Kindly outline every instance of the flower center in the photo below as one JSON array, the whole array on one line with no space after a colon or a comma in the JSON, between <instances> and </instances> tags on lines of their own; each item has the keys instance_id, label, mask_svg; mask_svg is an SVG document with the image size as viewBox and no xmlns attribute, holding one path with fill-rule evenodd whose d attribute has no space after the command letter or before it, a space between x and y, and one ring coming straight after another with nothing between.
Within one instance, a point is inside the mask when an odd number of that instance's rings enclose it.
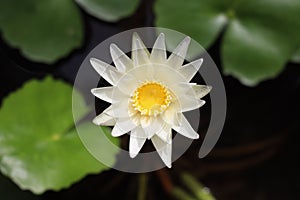
<instances>
[{"instance_id":1,"label":"flower center","mask_svg":"<svg viewBox=\"0 0 300 200\"><path fill-rule=\"evenodd\" d=\"M135 90L133 95L132 98L132 105L134 109L140 111L141 114L150 116L153 115L155 116L161 113L168 107L171 102L171 95L167 88L161 84L156 82L148 82L143 84Z\"/></svg>"}]
</instances>

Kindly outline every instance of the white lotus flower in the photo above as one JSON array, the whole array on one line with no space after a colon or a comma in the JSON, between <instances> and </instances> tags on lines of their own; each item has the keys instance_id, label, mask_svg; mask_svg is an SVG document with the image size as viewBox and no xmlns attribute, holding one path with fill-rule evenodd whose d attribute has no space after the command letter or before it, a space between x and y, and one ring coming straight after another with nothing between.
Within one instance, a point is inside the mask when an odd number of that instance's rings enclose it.
<instances>
[{"instance_id":1,"label":"white lotus flower","mask_svg":"<svg viewBox=\"0 0 300 200\"><path fill-rule=\"evenodd\" d=\"M190 82L193 77L201 66L203 59L199 59L182 66L185 58L190 41L188 36L179 44L171 55L167 59L164 33L160 34L154 44L151 55L137 34L134 32L132 42L132 50L131 59L118 48L115 44L111 44L110 51L115 67L97 59L93 58L90 59L91 64L98 73L113 86L92 89L91 92L97 97L112 104L92 121L97 125L106 126L114 126L112 130L112 135L116 137L120 136L126 133L130 133L129 155L133 158L138 154L146 140L150 139L164 163L171 168L172 140L172 129L186 137L196 140L199 136L193 129L182 113L188 111L197 109L206 103L200 99L211 91L211 86L199 85Z\"/></svg>"}]
</instances>

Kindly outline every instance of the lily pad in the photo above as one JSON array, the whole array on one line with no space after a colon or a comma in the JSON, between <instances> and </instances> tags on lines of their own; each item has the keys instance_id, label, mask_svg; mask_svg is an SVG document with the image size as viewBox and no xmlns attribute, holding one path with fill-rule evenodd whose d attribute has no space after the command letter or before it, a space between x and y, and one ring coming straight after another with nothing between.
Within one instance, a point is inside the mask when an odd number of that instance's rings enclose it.
<instances>
[{"instance_id":1,"label":"lily pad","mask_svg":"<svg viewBox=\"0 0 300 200\"><path fill-rule=\"evenodd\" d=\"M238 1L232 0L225 1L221 0L204 0L200 1L196 0L192 0L187 3L183 1L175 0L158 0L155 5L156 21L156 25L174 29L182 32L190 36L195 39L207 49L219 37L221 32L225 31L221 43L221 50L223 67L226 74L230 74L236 77L246 85L254 85L265 79L273 78L281 72L286 64L292 56L295 50L300 45L300 22L297 18L300 12L300 1L296 0L283 1L265 0L254 0L250 1L246 0L242 0ZM172 10L177 12L170 12Z\"/></svg>"},{"instance_id":2,"label":"lily pad","mask_svg":"<svg viewBox=\"0 0 300 200\"><path fill-rule=\"evenodd\" d=\"M50 64L67 55L75 48L80 47L83 41L83 27L79 10L73 0L25 0L21 1L17 0L0 0L0 28L4 39L12 46L20 49L24 56L31 60Z\"/></svg>"},{"instance_id":3,"label":"lily pad","mask_svg":"<svg viewBox=\"0 0 300 200\"><path fill-rule=\"evenodd\" d=\"M84 147L79 138L75 129L72 114L72 87L61 81L58 81L51 78L47 78L43 81L34 80L27 83L22 88L8 96L4 101L0 113L0 169L5 175L9 177L22 189L28 189L37 194L42 193L47 190L58 190L69 187L73 183L78 181L86 175L90 173L98 173L109 168L92 157ZM101 128L95 126L91 123L85 123L76 128L87 133L87 137L107 137L117 145L119 140L110 136L109 129ZM110 150L104 143L99 145L99 151L105 151L107 155L111 157L112 165L115 161L116 150ZM84 99L78 94L76 98L81 98L78 104L82 117L89 111L88 107L84 105Z\"/></svg>"},{"instance_id":4,"label":"lily pad","mask_svg":"<svg viewBox=\"0 0 300 200\"><path fill-rule=\"evenodd\" d=\"M115 22L123 18L128 16L134 12L138 6L139 0L75 0L85 11L94 16L102 20L108 21L111 22Z\"/></svg>"},{"instance_id":5,"label":"lily pad","mask_svg":"<svg viewBox=\"0 0 300 200\"><path fill-rule=\"evenodd\" d=\"M300 63L300 49L297 50L299 51L295 51L297 52L293 55L291 60L293 61L291 62Z\"/></svg>"}]
</instances>

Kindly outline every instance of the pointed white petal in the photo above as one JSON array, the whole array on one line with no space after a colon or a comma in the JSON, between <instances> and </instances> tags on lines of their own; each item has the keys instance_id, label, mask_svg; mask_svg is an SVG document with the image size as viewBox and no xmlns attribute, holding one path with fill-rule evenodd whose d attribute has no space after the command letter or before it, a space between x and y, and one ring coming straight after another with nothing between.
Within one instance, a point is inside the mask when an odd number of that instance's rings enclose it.
<instances>
[{"instance_id":1,"label":"pointed white petal","mask_svg":"<svg viewBox=\"0 0 300 200\"><path fill-rule=\"evenodd\" d=\"M112 87L107 87L95 88L91 90L91 93L98 98L99 98L107 102L112 103L112 97L114 89L113 85Z\"/></svg>"},{"instance_id":2,"label":"pointed white petal","mask_svg":"<svg viewBox=\"0 0 300 200\"><path fill-rule=\"evenodd\" d=\"M122 72L126 72L133 68L133 63L131 59L121 50L115 44L111 44L110 47L110 51L113 61L115 65L118 70L118 71Z\"/></svg>"},{"instance_id":3,"label":"pointed white petal","mask_svg":"<svg viewBox=\"0 0 300 200\"><path fill-rule=\"evenodd\" d=\"M192 62L185 65L178 70L180 74L182 74L186 79L188 83L195 75L200 68L203 62L203 59L200 59L196 60Z\"/></svg>"},{"instance_id":4,"label":"pointed white petal","mask_svg":"<svg viewBox=\"0 0 300 200\"><path fill-rule=\"evenodd\" d=\"M133 123L135 123L136 126L140 126L140 114L137 112L135 115L131 116L130 117Z\"/></svg>"},{"instance_id":5,"label":"pointed white petal","mask_svg":"<svg viewBox=\"0 0 300 200\"><path fill-rule=\"evenodd\" d=\"M194 94L194 90L192 89L192 85L197 85L194 83L189 83L185 81L180 81L182 82L176 82L174 83L170 86L168 87L172 88L173 93L177 96L177 100L178 99L182 98L180 97L186 94Z\"/></svg>"},{"instance_id":6,"label":"pointed white petal","mask_svg":"<svg viewBox=\"0 0 300 200\"><path fill-rule=\"evenodd\" d=\"M167 143L161 140L158 136L154 135L151 139L152 142L159 155L162 160L166 165L167 167L171 168L172 162L171 157L172 159L172 144Z\"/></svg>"},{"instance_id":7,"label":"pointed white petal","mask_svg":"<svg viewBox=\"0 0 300 200\"><path fill-rule=\"evenodd\" d=\"M107 108L100 114L93 119L93 123L97 125L110 126L111 126L115 125L116 121L116 119L108 114L108 111L112 109L112 106L110 106Z\"/></svg>"},{"instance_id":8,"label":"pointed white petal","mask_svg":"<svg viewBox=\"0 0 300 200\"><path fill-rule=\"evenodd\" d=\"M117 84L119 80L120 80L123 75L121 72L117 71L110 71L110 74L112 79L115 84Z\"/></svg>"},{"instance_id":9,"label":"pointed white petal","mask_svg":"<svg viewBox=\"0 0 300 200\"><path fill-rule=\"evenodd\" d=\"M114 126L116 122L115 118L112 117L106 114L105 111L104 111L93 119L93 123L97 125L106 126Z\"/></svg>"},{"instance_id":10,"label":"pointed white petal","mask_svg":"<svg viewBox=\"0 0 300 200\"><path fill-rule=\"evenodd\" d=\"M148 63L150 64L147 64L137 67L130 71L130 75L131 75L138 81L138 85L136 86L140 86L140 84L145 82L147 80L155 80L154 76L155 70L154 68L157 68L157 65L152 63ZM126 76L128 75L127 73Z\"/></svg>"},{"instance_id":11,"label":"pointed white petal","mask_svg":"<svg viewBox=\"0 0 300 200\"><path fill-rule=\"evenodd\" d=\"M152 80L154 79L155 69L153 68L158 67L154 64L153 63L149 64L146 68L146 71L143 73L147 73L146 74L146 79L148 80ZM145 74L143 75L139 76L141 77L145 76Z\"/></svg>"},{"instance_id":12,"label":"pointed white petal","mask_svg":"<svg viewBox=\"0 0 300 200\"><path fill-rule=\"evenodd\" d=\"M125 94L120 90L119 89L117 86L114 86L112 93L112 101L111 103L113 104L118 103L125 100L126 98L127 100L131 97L129 96L131 95Z\"/></svg>"},{"instance_id":13,"label":"pointed white petal","mask_svg":"<svg viewBox=\"0 0 300 200\"><path fill-rule=\"evenodd\" d=\"M107 114L113 117L118 118L128 118L129 116L128 103L127 99L126 99L122 101L117 103L112 104L111 109L107 111Z\"/></svg>"},{"instance_id":14,"label":"pointed white petal","mask_svg":"<svg viewBox=\"0 0 300 200\"><path fill-rule=\"evenodd\" d=\"M118 82L117 86L124 94L131 95L134 91L139 85L139 83L136 78L133 74L129 74L129 73L122 77L122 79Z\"/></svg>"},{"instance_id":15,"label":"pointed white petal","mask_svg":"<svg viewBox=\"0 0 300 200\"><path fill-rule=\"evenodd\" d=\"M152 127L150 127L154 118L153 117L145 116L141 116L140 121L141 127L144 129L145 133L149 139L152 135L153 136L154 133L150 131L150 128ZM147 128L147 132L146 130Z\"/></svg>"},{"instance_id":16,"label":"pointed white petal","mask_svg":"<svg viewBox=\"0 0 300 200\"><path fill-rule=\"evenodd\" d=\"M131 158L133 158L137 156L140 151L146 140L146 138L139 138L132 136L130 136L129 147L129 153Z\"/></svg>"},{"instance_id":17,"label":"pointed white petal","mask_svg":"<svg viewBox=\"0 0 300 200\"><path fill-rule=\"evenodd\" d=\"M204 105L205 103L205 101L200 99L193 98L192 96L182 95L184 96L181 96L179 100L181 109L181 112L185 112L197 109Z\"/></svg>"},{"instance_id":18,"label":"pointed white petal","mask_svg":"<svg viewBox=\"0 0 300 200\"><path fill-rule=\"evenodd\" d=\"M137 115L139 112L133 108L135 107L131 106L133 105L129 103L128 107L128 111L129 117L131 117Z\"/></svg>"},{"instance_id":19,"label":"pointed white petal","mask_svg":"<svg viewBox=\"0 0 300 200\"><path fill-rule=\"evenodd\" d=\"M170 144L172 143L172 129L169 125L165 125L156 135L162 140L167 143Z\"/></svg>"},{"instance_id":20,"label":"pointed white petal","mask_svg":"<svg viewBox=\"0 0 300 200\"><path fill-rule=\"evenodd\" d=\"M162 117L150 117L150 118L145 124L143 120L141 121L141 125L149 139L155 134L156 134L163 129L163 127L165 123L161 118Z\"/></svg>"},{"instance_id":21,"label":"pointed white petal","mask_svg":"<svg viewBox=\"0 0 300 200\"><path fill-rule=\"evenodd\" d=\"M181 67L185 59L186 55L189 45L190 41L190 37L185 37L175 49L168 59L167 64L172 67L177 68Z\"/></svg>"},{"instance_id":22,"label":"pointed white petal","mask_svg":"<svg viewBox=\"0 0 300 200\"><path fill-rule=\"evenodd\" d=\"M195 132L193 128L192 128L190 124L183 114L181 114L181 126L174 126L172 127L175 131L188 138L193 139L198 139L199 137L198 133Z\"/></svg>"},{"instance_id":23,"label":"pointed white petal","mask_svg":"<svg viewBox=\"0 0 300 200\"><path fill-rule=\"evenodd\" d=\"M113 137L118 137L123 135L127 133L125 132L118 126L114 126L111 133Z\"/></svg>"},{"instance_id":24,"label":"pointed white petal","mask_svg":"<svg viewBox=\"0 0 300 200\"><path fill-rule=\"evenodd\" d=\"M116 123L112 131L112 136L117 137L129 132L129 131L133 130L136 126L131 120L130 118L121 118L117 119Z\"/></svg>"},{"instance_id":25,"label":"pointed white petal","mask_svg":"<svg viewBox=\"0 0 300 200\"><path fill-rule=\"evenodd\" d=\"M168 87L172 92L175 88L176 90L176 86L178 83L185 82L186 84L186 79L179 73L177 69L172 68L172 66L168 66L164 64L154 64L153 63L155 72L154 75L154 79L157 80L162 81L164 85L168 86Z\"/></svg>"},{"instance_id":26,"label":"pointed white petal","mask_svg":"<svg viewBox=\"0 0 300 200\"><path fill-rule=\"evenodd\" d=\"M132 137L139 138L147 139L147 136L144 131L142 127L141 126L137 126L136 128L132 130L130 134Z\"/></svg>"},{"instance_id":27,"label":"pointed white petal","mask_svg":"<svg viewBox=\"0 0 300 200\"><path fill-rule=\"evenodd\" d=\"M114 67L110 65L109 64L102 61L98 59L94 58L90 58L90 62L92 66L101 77L102 75L106 70L109 67Z\"/></svg>"},{"instance_id":28,"label":"pointed white petal","mask_svg":"<svg viewBox=\"0 0 300 200\"><path fill-rule=\"evenodd\" d=\"M102 77L108 82L112 85L115 85L116 83L114 79L112 78L111 73L112 71L118 74L120 74L121 73L117 71L116 68L102 61L95 58L91 58L90 61L90 62L93 67L98 73L101 77Z\"/></svg>"},{"instance_id":29,"label":"pointed white petal","mask_svg":"<svg viewBox=\"0 0 300 200\"><path fill-rule=\"evenodd\" d=\"M133 32L132 45L132 58L134 65L135 66L139 66L143 64L149 63L150 61L150 57L149 59L150 54L144 44L141 39L136 32L134 34Z\"/></svg>"},{"instance_id":30,"label":"pointed white petal","mask_svg":"<svg viewBox=\"0 0 300 200\"><path fill-rule=\"evenodd\" d=\"M153 46L153 48L151 52L150 59L152 63L165 63L166 61L166 50L165 39L165 35L162 33L161 33L156 40Z\"/></svg>"},{"instance_id":31,"label":"pointed white petal","mask_svg":"<svg viewBox=\"0 0 300 200\"><path fill-rule=\"evenodd\" d=\"M148 116L143 115L143 117L142 115L140 121L141 119L141 125L143 128L148 127L151 123L152 118Z\"/></svg>"},{"instance_id":32,"label":"pointed white petal","mask_svg":"<svg viewBox=\"0 0 300 200\"><path fill-rule=\"evenodd\" d=\"M211 86L203 85L194 85L192 86L194 93L195 97L199 99L205 96L210 92L212 88Z\"/></svg>"},{"instance_id":33,"label":"pointed white petal","mask_svg":"<svg viewBox=\"0 0 300 200\"><path fill-rule=\"evenodd\" d=\"M180 125L180 120L178 114L179 110L180 112L180 107L177 102L172 102L170 105L164 112L161 116L164 121L168 124L178 126Z\"/></svg>"}]
</instances>

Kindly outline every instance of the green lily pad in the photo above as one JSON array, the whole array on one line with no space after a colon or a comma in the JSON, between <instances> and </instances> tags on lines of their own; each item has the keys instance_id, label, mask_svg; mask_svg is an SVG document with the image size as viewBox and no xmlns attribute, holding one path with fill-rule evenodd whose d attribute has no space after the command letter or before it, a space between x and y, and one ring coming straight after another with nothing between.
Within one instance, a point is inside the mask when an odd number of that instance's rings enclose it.
<instances>
[{"instance_id":1,"label":"green lily pad","mask_svg":"<svg viewBox=\"0 0 300 200\"><path fill-rule=\"evenodd\" d=\"M72 112L72 87L60 81L55 80L51 78L47 78L43 81L34 80L27 83L22 88L8 96L4 101L0 113L0 169L2 173L9 177L22 189L28 189L37 194L43 193L46 190L59 190L67 187L79 180L89 173L98 173L109 168L99 162L89 154L81 142L74 127ZM76 127L82 132L86 132L87 137L109 137L113 143L118 144L118 140L110 136L109 129L101 128L95 126L91 123L85 123ZM115 155L119 152L108 148L107 143L99 144L99 151L105 151L107 155L111 157L112 166L115 161ZM84 105L84 99L78 94L76 98L82 99L78 101L78 111L84 116L90 109Z\"/></svg>"},{"instance_id":2,"label":"green lily pad","mask_svg":"<svg viewBox=\"0 0 300 200\"><path fill-rule=\"evenodd\" d=\"M20 49L24 56L31 60L50 64L67 55L75 48L80 47L83 41L83 27L79 10L76 5L72 0L25 0L21 1L17 0L0 0L0 28L4 39L12 46Z\"/></svg>"},{"instance_id":3,"label":"green lily pad","mask_svg":"<svg viewBox=\"0 0 300 200\"><path fill-rule=\"evenodd\" d=\"M156 25L160 27L170 28L179 31L188 35L199 42L202 46L207 47L211 45L218 36L222 29L226 24L228 20L225 14L219 11L225 9L221 8L226 6L226 1L219 1L204 0L200 1L196 0L191 0L187 2L178 0L157 0L154 6L154 10L156 15ZM215 8L219 4L220 8Z\"/></svg>"},{"instance_id":4,"label":"green lily pad","mask_svg":"<svg viewBox=\"0 0 300 200\"><path fill-rule=\"evenodd\" d=\"M300 49L297 50L299 51L295 51L297 52L293 55L291 60L293 61L291 62L300 63Z\"/></svg>"},{"instance_id":5,"label":"green lily pad","mask_svg":"<svg viewBox=\"0 0 300 200\"><path fill-rule=\"evenodd\" d=\"M99 19L111 22L115 22L119 20L132 14L136 9L138 5L139 1L140 0L75 0L84 10L95 17L99 18Z\"/></svg>"},{"instance_id":6,"label":"green lily pad","mask_svg":"<svg viewBox=\"0 0 300 200\"><path fill-rule=\"evenodd\" d=\"M273 78L281 72L286 64L292 56L295 50L300 45L300 22L297 18L300 12L300 1L296 0L283 1L265 0L254 0L250 1L246 0L230 0L226 1L220 0L204 0L200 1L196 0L192 0L187 3L183 1L175 0L158 0L155 5L156 21L156 25L174 29L182 32L197 40L202 45L207 48L219 37L223 29L224 31L223 39L221 42L221 50L223 67L226 74L230 74L236 77L242 82L247 85L254 85L265 79ZM172 10L179 12L170 12Z\"/></svg>"}]
</instances>

